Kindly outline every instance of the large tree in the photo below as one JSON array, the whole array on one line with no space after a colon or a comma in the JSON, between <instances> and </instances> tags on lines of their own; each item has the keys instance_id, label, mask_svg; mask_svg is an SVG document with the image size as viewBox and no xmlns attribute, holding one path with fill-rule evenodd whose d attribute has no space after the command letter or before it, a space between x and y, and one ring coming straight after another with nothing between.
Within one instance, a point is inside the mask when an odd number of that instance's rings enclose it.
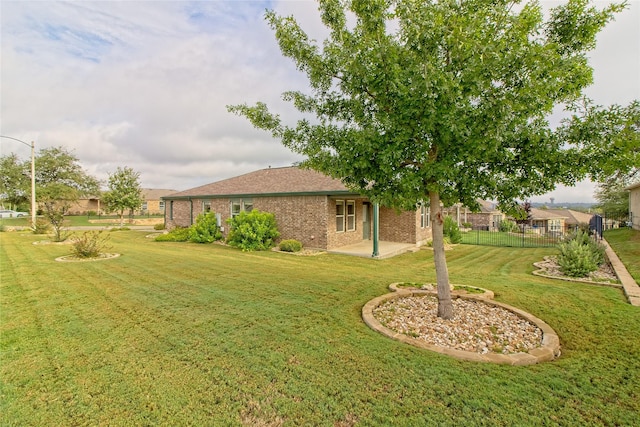
<instances>
[{"instance_id":1,"label":"large tree","mask_svg":"<svg viewBox=\"0 0 640 427\"><path fill-rule=\"evenodd\" d=\"M302 164L342 180L349 187L384 205L413 210L419 202L430 202L440 317L451 318L453 313L443 241L443 218L440 206L459 202L475 208L479 198L496 199L504 205L513 205L514 200L551 191L557 183L572 184L589 172L582 140L571 142L549 124L548 117L557 105L572 105L583 97L583 89L593 81L586 53L595 47L596 35L622 6L613 4L601 10L591 7L586 0L572 0L552 10L547 19L538 3L501 0L322 0L318 3L322 21L330 33L321 46L307 35L293 17L282 17L269 10L266 15L282 50L308 77L311 92L288 91L282 96L305 115L294 125L285 123L264 104L229 106L230 111L246 116L254 126L268 130L286 146L308 158Z\"/></svg>"},{"instance_id":2,"label":"large tree","mask_svg":"<svg viewBox=\"0 0 640 427\"><path fill-rule=\"evenodd\" d=\"M114 211L118 212L120 219L120 227L123 227L124 215L125 209L133 210L137 209L143 204L142 189L139 182L139 173L128 167L118 167L115 173L109 175L108 184L109 189L103 196L103 200L108 210Z\"/></svg>"},{"instance_id":3,"label":"large tree","mask_svg":"<svg viewBox=\"0 0 640 427\"><path fill-rule=\"evenodd\" d=\"M78 158L64 147L60 146L41 149L35 159L35 169L36 191L38 195L38 204L44 215L53 226L56 240L64 240L63 228L65 216L74 202L81 197L99 194L99 181L84 170L80 164Z\"/></svg>"},{"instance_id":4,"label":"large tree","mask_svg":"<svg viewBox=\"0 0 640 427\"><path fill-rule=\"evenodd\" d=\"M10 207L19 210L19 205L26 205L29 200L30 175L30 171L28 163L21 161L14 153L0 157L0 198L3 204L8 203Z\"/></svg>"}]
</instances>

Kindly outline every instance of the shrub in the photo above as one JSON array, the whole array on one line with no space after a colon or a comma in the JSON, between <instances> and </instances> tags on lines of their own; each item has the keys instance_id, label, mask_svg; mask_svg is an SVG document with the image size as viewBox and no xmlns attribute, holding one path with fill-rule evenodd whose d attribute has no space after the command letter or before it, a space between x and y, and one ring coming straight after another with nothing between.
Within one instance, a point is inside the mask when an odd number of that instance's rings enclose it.
<instances>
[{"instance_id":1,"label":"shrub","mask_svg":"<svg viewBox=\"0 0 640 427\"><path fill-rule=\"evenodd\" d=\"M560 253L558 257L558 264L565 275L572 277L586 277L592 272L597 270L601 264L605 263L605 256L604 247L589 236L587 232L578 231L572 238L559 244Z\"/></svg>"},{"instance_id":2,"label":"shrub","mask_svg":"<svg viewBox=\"0 0 640 427\"><path fill-rule=\"evenodd\" d=\"M108 244L109 235L107 234L103 235L103 230L98 231L90 231L84 232L81 236L74 239L71 250L74 255L80 258L94 258L99 256L104 250L108 249Z\"/></svg>"},{"instance_id":3,"label":"shrub","mask_svg":"<svg viewBox=\"0 0 640 427\"><path fill-rule=\"evenodd\" d=\"M189 240L189 228L180 227L176 227L168 233L161 234L155 238L155 241L162 242L185 242Z\"/></svg>"},{"instance_id":4,"label":"shrub","mask_svg":"<svg viewBox=\"0 0 640 427\"><path fill-rule=\"evenodd\" d=\"M209 213L197 215L196 223L189 228L189 241L196 243L210 243L222 239L222 234L218 225L216 215L214 212L207 212Z\"/></svg>"},{"instance_id":5,"label":"shrub","mask_svg":"<svg viewBox=\"0 0 640 427\"><path fill-rule=\"evenodd\" d=\"M473 227L473 224L470 222L463 222L462 224L463 228L467 228L468 229Z\"/></svg>"},{"instance_id":6,"label":"shrub","mask_svg":"<svg viewBox=\"0 0 640 427\"><path fill-rule=\"evenodd\" d=\"M164 230L165 228L165 224L163 223L161 224L155 224L153 228L155 229L153 230Z\"/></svg>"},{"instance_id":7,"label":"shrub","mask_svg":"<svg viewBox=\"0 0 640 427\"><path fill-rule=\"evenodd\" d=\"M450 242L454 244L460 243L462 239L461 233L457 223L451 216L446 216L444 222L444 236L449 238Z\"/></svg>"},{"instance_id":8,"label":"shrub","mask_svg":"<svg viewBox=\"0 0 640 427\"><path fill-rule=\"evenodd\" d=\"M517 224L513 221L509 220L505 220L500 222L499 227L499 231L502 232L518 232L519 228Z\"/></svg>"},{"instance_id":9,"label":"shrub","mask_svg":"<svg viewBox=\"0 0 640 427\"><path fill-rule=\"evenodd\" d=\"M227 220L230 225L230 230L227 242L232 246L240 248L244 251L265 250L272 248L275 244L275 240L280 234L277 229L277 225L275 220L275 216L271 213L263 212L255 209L250 212L242 212L236 216Z\"/></svg>"},{"instance_id":10,"label":"shrub","mask_svg":"<svg viewBox=\"0 0 640 427\"><path fill-rule=\"evenodd\" d=\"M46 220L42 219L36 219L35 225L34 225L33 229L33 233L38 235L42 234L46 234L49 232L50 228L50 224Z\"/></svg>"},{"instance_id":11,"label":"shrub","mask_svg":"<svg viewBox=\"0 0 640 427\"><path fill-rule=\"evenodd\" d=\"M284 240L280 242L279 247L280 250L286 252L299 252L302 248L302 243L294 239L287 239L289 240Z\"/></svg>"}]
</instances>

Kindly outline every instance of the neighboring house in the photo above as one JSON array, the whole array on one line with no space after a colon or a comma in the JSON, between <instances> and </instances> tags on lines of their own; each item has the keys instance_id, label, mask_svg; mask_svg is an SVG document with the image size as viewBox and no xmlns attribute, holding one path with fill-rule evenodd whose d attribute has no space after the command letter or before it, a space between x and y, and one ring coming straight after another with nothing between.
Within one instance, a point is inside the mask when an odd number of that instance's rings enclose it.
<instances>
[{"instance_id":1,"label":"neighboring house","mask_svg":"<svg viewBox=\"0 0 640 427\"><path fill-rule=\"evenodd\" d=\"M562 235L565 230L565 224L569 216L559 213L553 210L548 210L535 208L531 208L530 213L530 223L534 231L540 234Z\"/></svg>"},{"instance_id":2,"label":"neighboring house","mask_svg":"<svg viewBox=\"0 0 640 427\"><path fill-rule=\"evenodd\" d=\"M161 198L176 192L176 190L166 189L154 189L142 188L143 202L139 213L145 215L159 215L164 214L164 202ZM72 204L69 213L72 215L84 215L91 212L100 215L110 213L106 209L99 196L92 196L92 197L80 199Z\"/></svg>"},{"instance_id":3,"label":"neighboring house","mask_svg":"<svg viewBox=\"0 0 640 427\"><path fill-rule=\"evenodd\" d=\"M101 201L99 196L89 196L91 197L78 199L78 200L71 204L69 211L69 215L85 215L91 212L96 213L96 214L101 213Z\"/></svg>"},{"instance_id":4,"label":"neighboring house","mask_svg":"<svg viewBox=\"0 0 640 427\"><path fill-rule=\"evenodd\" d=\"M585 227L588 228L593 214L586 213L569 209L550 209L546 212L552 213L560 217L564 218L564 228L565 232L570 232L575 231L581 227Z\"/></svg>"},{"instance_id":5,"label":"neighboring house","mask_svg":"<svg viewBox=\"0 0 640 427\"><path fill-rule=\"evenodd\" d=\"M496 208L496 203L483 200L478 200L481 209L477 212L473 212L467 207L457 204L452 207L445 209L448 215L454 218L459 225L466 224L464 223L471 224L471 228L478 230L496 231L499 229L500 223L505 219L506 215Z\"/></svg>"},{"instance_id":6,"label":"neighboring house","mask_svg":"<svg viewBox=\"0 0 640 427\"><path fill-rule=\"evenodd\" d=\"M428 207L423 207L413 211L398 212L394 209L375 205L365 197L346 188L341 181L315 171L293 167L264 169L209 184L163 197L165 204L165 223L168 230L178 226L187 227L194 223L199 214L205 212L215 212L224 235L228 233L227 220L243 211L257 210L274 213L282 239L295 239L303 243L305 247L329 250L367 240L374 240L409 243L421 245L431 238L431 232Z\"/></svg>"},{"instance_id":7,"label":"neighboring house","mask_svg":"<svg viewBox=\"0 0 640 427\"><path fill-rule=\"evenodd\" d=\"M176 190L168 189L154 189L142 188L143 203L141 209L140 208L142 214L157 215L164 214L165 210L165 203L162 198L170 195L177 192Z\"/></svg>"},{"instance_id":8,"label":"neighboring house","mask_svg":"<svg viewBox=\"0 0 640 427\"><path fill-rule=\"evenodd\" d=\"M639 182L624 189L629 191L629 219L632 224L632 229L640 230L640 182Z\"/></svg>"}]
</instances>

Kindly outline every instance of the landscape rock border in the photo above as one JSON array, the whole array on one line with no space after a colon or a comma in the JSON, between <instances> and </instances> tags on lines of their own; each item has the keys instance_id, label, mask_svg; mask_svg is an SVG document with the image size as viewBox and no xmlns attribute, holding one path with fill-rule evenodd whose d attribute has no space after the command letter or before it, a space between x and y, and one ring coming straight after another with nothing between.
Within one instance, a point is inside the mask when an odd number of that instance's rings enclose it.
<instances>
[{"instance_id":1,"label":"landscape rock border","mask_svg":"<svg viewBox=\"0 0 640 427\"><path fill-rule=\"evenodd\" d=\"M80 258L74 255L68 255L59 257L55 259L55 261L62 262L90 262L107 260L117 258L122 254L116 253L101 253L100 256L96 257Z\"/></svg>"},{"instance_id":2,"label":"landscape rock border","mask_svg":"<svg viewBox=\"0 0 640 427\"><path fill-rule=\"evenodd\" d=\"M548 270L545 265L552 260L552 256L545 256L542 261L537 262L533 264L538 270L535 270L531 273L534 275L547 278L560 280L572 282L585 283L595 285L617 288L622 289L623 285L619 283L615 283L599 281L595 281L588 278L574 278L566 276L548 274L547 271Z\"/></svg>"},{"instance_id":3,"label":"landscape rock border","mask_svg":"<svg viewBox=\"0 0 640 427\"><path fill-rule=\"evenodd\" d=\"M396 291L375 298L366 303L362 309L362 317L365 323L374 330L390 338L410 345L456 358L461 360L523 366L552 361L560 356L560 342L558 334L545 322L529 313L503 303L494 301L484 295L480 296L473 294L452 294L452 298L460 298L474 300L483 303L500 307L519 316L538 327L543 333L541 346L531 350L527 353L502 354L492 353L481 354L476 352L466 351L433 345L423 340L416 339L385 327L373 316L374 309L384 302L396 298L416 296L423 296L429 294L438 294L435 290L402 289L397 287L398 283L394 283L389 286Z\"/></svg>"}]
</instances>

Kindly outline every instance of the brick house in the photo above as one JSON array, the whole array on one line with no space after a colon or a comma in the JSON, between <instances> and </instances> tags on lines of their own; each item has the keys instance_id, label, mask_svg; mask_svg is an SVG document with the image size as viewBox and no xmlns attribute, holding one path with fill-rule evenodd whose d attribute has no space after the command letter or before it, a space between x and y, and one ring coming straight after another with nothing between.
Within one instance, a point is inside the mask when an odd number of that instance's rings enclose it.
<instances>
[{"instance_id":1,"label":"brick house","mask_svg":"<svg viewBox=\"0 0 640 427\"><path fill-rule=\"evenodd\" d=\"M431 232L428 207L422 207L412 211L398 212L394 209L375 205L364 196L349 190L338 180L315 171L293 167L267 168L169 195L162 198L165 203L165 222L167 230L178 226L187 227L194 223L200 213L212 211L216 213L224 235L228 233L227 219L244 211L255 209L275 214L281 239L297 239L306 247L330 250L343 246L370 240L410 243L420 246L431 238Z\"/></svg>"},{"instance_id":2,"label":"brick house","mask_svg":"<svg viewBox=\"0 0 640 427\"><path fill-rule=\"evenodd\" d=\"M149 215L155 215L164 214L164 202L161 198L176 192L176 190L166 189L158 189L142 188L142 194L143 202L140 210L135 212L136 214ZM74 202L70 208L69 213L73 215L85 215L90 212L101 215L112 213L107 211L99 196L90 196L92 197L82 198Z\"/></svg>"},{"instance_id":3,"label":"brick house","mask_svg":"<svg viewBox=\"0 0 640 427\"><path fill-rule=\"evenodd\" d=\"M497 209L496 204L493 202L482 200L478 200L480 210L476 212L471 211L468 207L458 204L444 209L447 215L452 217L460 227L464 224L470 224L473 229L492 231L497 231L501 222L507 217L504 213Z\"/></svg>"}]
</instances>

